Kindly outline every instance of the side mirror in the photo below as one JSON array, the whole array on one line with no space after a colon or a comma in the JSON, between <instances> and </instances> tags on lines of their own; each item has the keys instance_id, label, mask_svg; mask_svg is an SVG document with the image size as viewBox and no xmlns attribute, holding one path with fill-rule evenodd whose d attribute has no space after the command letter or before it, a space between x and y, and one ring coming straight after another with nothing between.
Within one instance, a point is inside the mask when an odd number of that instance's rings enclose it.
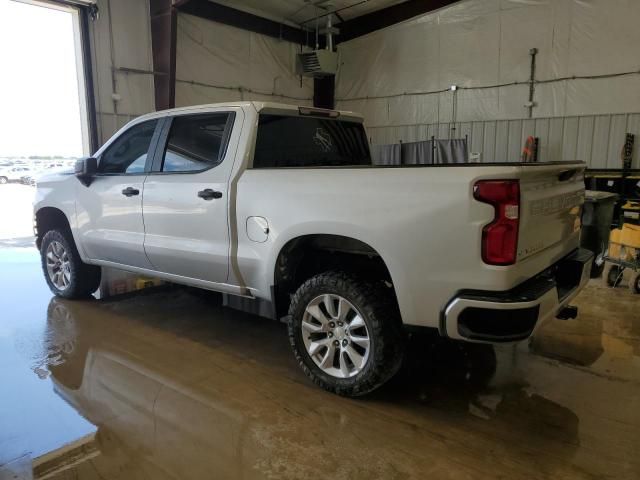
<instances>
[{"instance_id":1,"label":"side mirror","mask_svg":"<svg viewBox=\"0 0 640 480\"><path fill-rule=\"evenodd\" d=\"M86 186L90 185L94 176L97 172L97 159L92 157L88 157L86 158L80 159L76 162L75 167L75 174L78 179Z\"/></svg>"}]
</instances>

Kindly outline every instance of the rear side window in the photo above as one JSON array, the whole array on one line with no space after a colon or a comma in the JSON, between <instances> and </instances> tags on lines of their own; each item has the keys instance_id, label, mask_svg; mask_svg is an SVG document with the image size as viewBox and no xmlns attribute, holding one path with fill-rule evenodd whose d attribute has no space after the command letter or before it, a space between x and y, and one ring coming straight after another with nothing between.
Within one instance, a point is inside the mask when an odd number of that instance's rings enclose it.
<instances>
[{"instance_id":1,"label":"rear side window","mask_svg":"<svg viewBox=\"0 0 640 480\"><path fill-rule=\"evenodd\" d=\"M367 140L363 127L360 123L310 117L260 114L253 165L254 168L293 167L348 166L371 165L371 160Z\"/></svg>"},{"instance_id":2,"label":"rear side window","mask_svg":"<svg viewBox=\"0 0 640 480\"><path fill-rule=\"evenodd\" d=\"M98 167L98 172L105 174L132 174L144 172L149 148L156 126L158 120L153 120L138 124L130 128L118 137L101 156Z\"/></svg>"},{"instance_id":3,"label":"rear side window","mask_svg":"<svg viewBox=\"0 0 640 480\"><path fill-rule=\"evenodd\" d=\"M173 119L163 159L162 172L188 172L201 171L219 165L223 160L230 120L230 114L226 113L219 114L207 114L187 116L178 116Z\"/></svg>"}]
</instances>

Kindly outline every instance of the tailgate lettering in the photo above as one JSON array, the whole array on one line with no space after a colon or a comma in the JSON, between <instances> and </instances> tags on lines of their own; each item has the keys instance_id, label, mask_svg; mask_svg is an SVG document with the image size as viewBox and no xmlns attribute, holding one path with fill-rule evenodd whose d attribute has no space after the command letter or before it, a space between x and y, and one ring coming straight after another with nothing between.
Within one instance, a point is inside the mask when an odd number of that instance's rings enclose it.
<instances>
[{"instance_id":1,"label":"tailgate lettering","mask_svg":"<svg viewBox=\"0 0 640 480\"><path fill-rule=\"evenodd\" d=\"M559 195L552 197L538 200L531 202L531 215L533 216L548 215L572 208L581 205L584 201L584 191Z\"/></svg>"}]
</instances>

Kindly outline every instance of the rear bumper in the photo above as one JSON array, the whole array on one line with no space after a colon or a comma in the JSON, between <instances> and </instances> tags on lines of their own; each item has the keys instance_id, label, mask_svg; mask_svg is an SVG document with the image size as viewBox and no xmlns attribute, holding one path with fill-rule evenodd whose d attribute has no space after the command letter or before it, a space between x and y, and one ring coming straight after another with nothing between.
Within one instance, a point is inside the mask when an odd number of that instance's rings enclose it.
<instances>
[{"instance_id":1,"label":"rear bumper","mask_svg":"<svg viewBox=\"0 0 640 480\"><path fill-rule=\"evenodd\" d=\"M441 327L442 333L451 338L469 341L500 343L518 341L528 338L540 324L555 317L579 292L589 281L593 255L590 250L578 249L533 278L510 290L504 292L469 290L459 292L448 304L443 313Z\"/></svg>"}]
</instances>

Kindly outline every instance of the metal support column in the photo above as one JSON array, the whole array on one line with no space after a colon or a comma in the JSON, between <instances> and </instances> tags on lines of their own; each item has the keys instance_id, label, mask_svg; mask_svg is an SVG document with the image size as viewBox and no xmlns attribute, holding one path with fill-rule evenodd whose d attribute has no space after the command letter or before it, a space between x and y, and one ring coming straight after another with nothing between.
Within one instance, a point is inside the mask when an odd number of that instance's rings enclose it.
<instances>
[{"instance_id":1,"label":"metal support column","mask_svg":"<svg viewBox=\"0 0 640 480\"><path fill-rule=\"evenodd\" d=\"M313 97L314 107L330 109L335 109L335 76L331 75L314 78L314 95Z\"/></svg>"},{"instance_id":2,"label":"metal support column","mask_svg":"<svg viewBox=\"0 0 640 480\"><path fill-rule=\"evenodd\" d=\"M175 107L176 62L177 24L177 12L171 0L150 0L150 14L152 45L153 67L155 98L155 110L161 110Z\"/></svg>"}]
</instances>

